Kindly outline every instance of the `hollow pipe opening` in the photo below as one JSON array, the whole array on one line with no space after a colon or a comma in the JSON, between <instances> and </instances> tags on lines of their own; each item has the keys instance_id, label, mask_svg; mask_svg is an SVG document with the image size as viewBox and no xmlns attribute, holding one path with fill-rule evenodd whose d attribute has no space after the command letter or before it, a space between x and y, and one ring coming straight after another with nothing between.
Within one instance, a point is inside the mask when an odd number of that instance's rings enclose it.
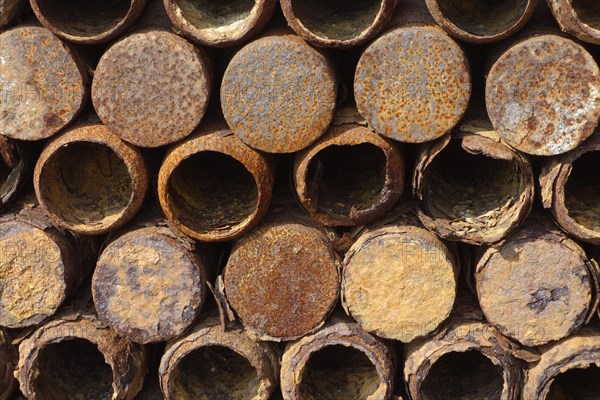
<instances>
[{"instance_id":1,"label":"hollow pipe opening","mask_svg":"<svg viewBox=\"0 0 600 400\"><path fill-rule=\"evenodd\" d=\"M244 20L250 17L253 10L256 5L257 1L253 0L174 0L174 3L180 8L182 17L189 23L198 29L214 29L222 27L226 27Z\"/></svg>"},{"instance_id":2,"label":"hollow pipe opening","mask_svg":"<svg viewBox=\"0 0 600 400\"><path fill-rule=\"evenodd\" d=\"M565 185L565 205L571 218L575 220L578 224L590 230L600 232L600 151L593 151L584 154L573 162L571 173Z\"/></svg>"},{"instance_id":3,"label":"hollow pipe opening","mask_svg":"<svg viewBox=\"0 0 600 400\"><path fill-rule=\"evenodd\" d=\"M579 21L589 26L594 29L600 30L600 3L596 0L571 0L570 3L573 10Z\"/></svg>"},{"instance_id":4,"label":"hollow pipe opening","mask_svg":"<svg viewBox=\"0 0 600 400\"><path fill-rule=\"evenodd\" d=\"M544 400L553 400L600 399L600 367L596 365L592 365L587 368L582 368L570 369L556 376L551 385L548 394Z\"/></svg>"}]
</instances>

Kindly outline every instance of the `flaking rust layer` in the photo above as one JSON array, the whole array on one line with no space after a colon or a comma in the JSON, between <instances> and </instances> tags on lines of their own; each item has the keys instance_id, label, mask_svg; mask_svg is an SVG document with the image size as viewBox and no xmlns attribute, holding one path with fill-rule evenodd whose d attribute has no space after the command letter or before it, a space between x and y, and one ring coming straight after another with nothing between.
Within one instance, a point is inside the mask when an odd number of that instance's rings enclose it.
<instances>
[{"instance_id":1,"label":"flaking rust layer","mask_svg":"<svg viewBox=\"0 0 600 400\"><path fill-rule=\"evenodd\" d=\"M22 12L26 8L27 2L26 0L0 0L0 29L10 24L19 17Z\"/></svg>"},{"instance_id":2,"label":"flaking rust layer","mask_svg":"<svg viewBox=\"0 0 600 400\"><path fill-rule=\"evenodd\" d=\"M581 0L577 1L569 0L546 0L553 14L561 29L583 41L595 44L600 44L600 3L593 0Z\"/></svg>"},{"instance_id":3,"label":"flaking rust layer","mask_svg":"<svg viewBox=\"0 0 600 400\"><path fill-rule=\"evenodd\" d=\"M9 206L29 179L33 168L34 159L31 151L23 144L0 134L0 211Z\"/></svg>"},{"instance_id":4,"label":"flaking rust layer","mask_svg":"<svg viewBox=\"0 0 600 400\"><path fill-rule=\"evenodd\" d=\"M0 329L0 400L8 400L12 394L17 385L17 382L14 376L14 371L16 367L18 359L18 355L16 347L12 343L10 337L4 330Z\"/></svg>"}]
</instances>

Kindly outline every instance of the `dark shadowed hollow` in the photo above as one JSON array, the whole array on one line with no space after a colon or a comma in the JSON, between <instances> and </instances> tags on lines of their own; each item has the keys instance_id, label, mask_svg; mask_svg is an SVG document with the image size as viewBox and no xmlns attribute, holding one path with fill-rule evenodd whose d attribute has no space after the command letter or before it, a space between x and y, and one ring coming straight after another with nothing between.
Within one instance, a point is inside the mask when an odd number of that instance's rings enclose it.
<instances>
[{"instance_id":1,"label":"dark shadowed hollow","mask_svg":"<svg viewBox=\"0 0 600 400\"><path fill-rule=\"evenodd\" d=\"M591 28L600 30L600 1L596 0L571 0L571 5L576 14L577 18L582 22L590 26Z\"/></svg>"},{"instance_id":2,"label":"dark shadowed hollow","mask_svg":"<svg viewBox=\"0 0 600 400\"><path fill-rule=\"evenodd\" d=\"M600 367L593 365L584 369L571 369L557 376L554 380L552 384L546 400L600 400Z\"/></svg>"},{"instance_id":3,"label":"dark shadowed hollow","mask_svg":"<svg viewBox=\"0 0 600 400\"><path fill-rule=\"evenodd\" d=\"M572 170L565 186L565 205L568 211L570 217L574 219L579 225L596 232L600 232L600 151L593 151L584 154L572 163Z\"/></svg>"},{"instance_id":4,"label":"dark shadowed hollow","mask_svg":"<svg viewBox=\"0 0 600 400\"><path fill-rule=\"evenodd\" d=\"M230 156L219 152L204 151L195 154L181 162L173 172L168 183L169 205L176 219L189 228L197 232L206 232L218 229L225 229L241 223L253 215L258 206L258 189L255 179L242 163Z\"/></svg>"},{"instance_id":5,"label":"dark shadowed hollow","mask_svg":"<svg viewBox=\"0 0 600 400\"><path fill-rule=\"evenodd\" d=\"M478 351L471 350L466 352L452 352L444 355L433 364L427 376L421 386L421 395L424 400L446 400L450 399L473 400L487 399L491 400L500 399L502 393L504 381L502 369Z\"/></svg>"},{"instance_id":6,"label":"dark shadowed hollow","mask_svg":"<svg viewBox=\"0 0 600 400\"><path fill-rule=\"evenodd\" d=\"M193 351L183 358L174 369L171 384L169 388L172 398L179 400L194 400L198 399L217 400L251 400L256 397L260 386L260 381L256 370L247 359L231 349L220 346L205 346Z\"/></svg>"},{"instance_id":7,"label":"dark shadowed hollow","mask_svg":"<svg viewBox=\"0 0 600 400\"><path fill-rule=\"evenodd\" d=\"M41 350L36 363L33 368L38 371L33 381L33 387L42 400L78 400L83 399L110 400L113 394L112 383L113 377L111 368L105 361L103 356L95 345L85 339L73 339L47 345Z\"/></svg>"},{"instance_id":8,"label":"dark shadowed hollow","mask_svg":"<svg viewBox=\"0 0 600 400\"><path fill-rule=\"evenodd\" d=\"M299 391L301 400L320 400L325 399L348 400L364 400L376 392L381 383L380 378L374 365L364 353L352 347L347 347L340 345L332 345L324 348L312 354L304 369Z\"/></svg>"},{"instance_id":9,"label":"dark shadowed hollow","mask_svg":"<svg viewBox=\"0 0 600 400\"><path fill-rule=\"evenodd\" d=\"M255 0L174 0L181 11L183 18L198 29L210 29L229 25L248 18L255 4Z\"/></svg>"}]
</instances>

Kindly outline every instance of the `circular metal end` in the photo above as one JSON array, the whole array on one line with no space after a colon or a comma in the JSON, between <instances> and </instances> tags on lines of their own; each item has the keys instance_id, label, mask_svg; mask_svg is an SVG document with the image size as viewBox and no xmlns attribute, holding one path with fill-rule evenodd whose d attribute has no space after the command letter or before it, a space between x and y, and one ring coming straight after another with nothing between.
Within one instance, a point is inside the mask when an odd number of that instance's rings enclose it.
<instances>
[{"instance_id":1,"label":"circular metal end","mask_svg":"<svg viewBox=\"0 0 600 400\"><path fill-rule=\"evenodd\" d=\"M600 3L596 0L548 0L549 5L555 18L562 30L584 41L595 44L600 44Z\"/></svg>"}]
</instances>

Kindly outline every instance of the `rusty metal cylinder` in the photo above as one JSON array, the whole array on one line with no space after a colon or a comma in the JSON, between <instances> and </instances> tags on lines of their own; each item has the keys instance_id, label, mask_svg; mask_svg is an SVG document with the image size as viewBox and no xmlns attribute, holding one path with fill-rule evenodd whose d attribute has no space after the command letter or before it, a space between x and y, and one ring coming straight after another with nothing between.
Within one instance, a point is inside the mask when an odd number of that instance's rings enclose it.
<instances>
[{"instance_id":1,"label":"rusty metal cylinder","mask_svg":"<svg viewBox=\"0 0 600 400\"><path fill-rule=\"evenodd\" d=\"M580 246L557 229L542 216L534 215L524 226L510 236L498 247L483 248L475 261L475 280L477 296L486 319L502 333L526 346L537 346L561 339L575 333L592 318L596 311L598 303L598 289L599 269L595 261L588 258Z\"/></svg>"},{"instance_id":2,"label":"rusty metal cylinder","mask_svg":"<svg viewBox=\"0 0 600 400\"><path fill-rule=\"evenodd\" d=\"M0 0L0 29L10 24L16 20L27 6L27 0Z\"/></svg>"},{"instance_id":3,"label":"rusty metal cylinder","mask_svg":"<svg viewBox=\"0 0 600 400\"><path fill-rule=\"evenodd\" d=\"M152 219L134 225L112 238L105 246L98 260L92 279L92 290L95 307L100 318L122 336L134 342L143 344L171 340L183 334L194 322L202 310L207 290L205 283L209 274L205 259L192 240L170 229L164 220Z\"/></svg>"},{"instance_id":4,"label":"rusty metal cylinder","mask_svg":"<svg viewBox=\"0 0 600 400\"><path fill-rule=\"evenodd\" d=\"M92 98L95 110L100 118L111 131L124 140L140 147L157 147L178 141L189 135L199 124L206 111L212 87L212 74L210 62L202 50L175 34L163 29L148 29L133 33L115 43L102 56L95 71L92 87Z\"/></svg>"},{"instance_id":5,"label":"rusty metal cylinder","mask_svg":"<svg viewBox=\"0 0 600 400\"><path fill-rule=\"evenodd\" d=\"M0 33L0 120L1 134L14 139L25 140L38 140L50 137L74 120L84 106L89 96L89 80L83 61L75 49L59 40L46 28L35 26L19 26Z\"/></svg>"},{"instance_id":6,"label":"rusty metal cylinder","mask_svg":"<svg viewBox=\"0 0 600 400\"><path fill-rule=\"evenodd\" d=\"M539 34L522 39L502 53L491 67L487 76L485 93L488 115L496 131L509 145L522 152L535 155L550 156L567 152L575 148L593 133L600 117L600 70L594 58L582 46L567 38L553 34Z\"/></svg>"},{"instance_id":7,"label":"rusty metal cylinder","mask_svg":"<svg viewBox=\"0 0 600 400\"><path fill-rule=\"evenodd\" d=\"M262 37L250 43L237 52L230 62L225 72L221 87L221 103L225 119L233 132L249 146L270 153L290 153L298 151L310 145L325 133L333 118L337 95L336 73L332 64L327 56L309 46L297 36L283 32Z\"/></svg>"},{"instance_id":8,"label":"rusty metal cylinder","mask_svg":"<svg viewBox=\"0 0 600 400\"><path fill-rule=\"evenodd\" d=\"M241 329L225 330L215 318L208 318L193 329L189 334L168 344L159 366L159 376L162 392L166 400L201 399L239 399L268 400L277 386L279 362L274 348L268 343L256 341Z\"/></svg>"},{"instance_id":9,"label":"rusty metal cylinder","mask_svg":"<svg viewBox=\"0 0 600 400\"><path fill-rule=\"evenodd\" d=\"M61 226L78 233L97 235L119 228L132 218L141 208L148 186L148 175L142 154L137 148L123 141L111 132L106 126L96 123L85 123L66 131L48 143L40 155L34 173L34 186L37 198L53 220Z\"/></svg>"},{"instance_id":10,"label":"rusty metal cylinder","mask_svg":"<svg viewBox=\"0 0 600 400\"><path fill-rule=\"evenodd\" d=\"M231 307L235 311L245 328L260 338L266 340L292 340L314 331L320 327L336 303L339 293L339 261L332 244L326 233L306 217L286 209L281 209L274 212L255 230L235 243L223 274L225 295Z\"/></svg>"},{"instance_id":11,"label":"rusty metal cylinder","mask_svg":"<svg viewBox=\"0 0 600 400\"><path fill-rule=\"evenodd\" d=\"M600 4L594 0L546 0L553 14L561 29L583 41L595 44L600 44Z\"/></svg>"},{"instance_id":12,"label":"rusty metal cylinder","mask_svg":"<svg viewBox=\"0 0 600 400\"><path fill-rule=\"evenodd\" d=\"M30 400L99 399L113 399L132 400L141 389L146 371L146 354L144 348L121 337L91 314L83 313L69 312L44 324L22 341L19 347L19 362L16 374L22 393Z\"/></svg>"},{"instance_id":13,"label":"rusty metal cylinder","mask_svg":"<svg viewBox=\"0 0 600 400\"><path fill-rule=\"evenodd\" d=\"M30 150L26 148L24 144L0 135L0 210L6 209L11 203L28 180L32 171L34 161Z\"/></svg>"},{"instance_id":14,"label":"rusty metal cylinder","mask_svg":"<svg viewBox=\"0 0 600 400\"><path fill-rule=\"evenodd\" d=\"M238 45L247 41L263 30L271 18L277 4L277 0L238 0L226 2L219 0L164 0L165 9L175 27L191 40L200 44L213 47L228 47Z\"/></svg>"},{"instance_id":15,"label":"rusty metal cylinder","mask_svg":"<svg viewBox=\"0 0 600 400\"><path fill-rule=\"evenodd\" d=\"M539 362L530 369L523 390L523 399L545 400L560 399L596 399L600 391L600 335L597 330L586 330L544 349Z\"/></svg>"},{"instance_id":16,"label":"rusty metal cylinder","mask_svg":"<svg viewBox=\"0 0 600 400\"><path fill-rule=\"evenodd\" d=\"M18 359L18 355L16 347L12 343L10 337L4 330L0 329L0 400L9 400L17 385L17 382L14 376L14 371L16 367Z\"/></svg>"},{"instance_id":17,"label":"rusty metal cylinder","mask_svg":"<svg viewBox=\"0 0 600 400\"><path fill-rule=\"evenodd\" d=\"M487 43L496 42L511 36L526 24L535 12L538 0L504 0L490 1L468 0L425 0L427 6L436 22L450 34L457 38L468 42L479 43Z\"/></svg>"},{"instance_id":18,"label":"rusty metal cylinder","mask_svg":"<svg viewBox=\"0 0 600 400\"><path fill-rule=\"evenodd\" d=\"M364 43L376 36L386 25L392 16L397 4L397 0L363 0L348 2L337 0L281 0L281 6L289 26L306 41L318 47L341 48L347 48Z\"/></svg>"},{"instance_id":19,"label":"rusty metal cylinder","mask_svg":"<svg viewBox=\"0 0 600 400\"><path fill-rule=\"evenodd\" d=\"M131 26L141 14L148 0L71 0L67 1L59 0L30 0L31 6L38 20L55 35L64 40L71 42L83 44L94 44L106 42L118 36Z\"/></svg>"},{"instance_id":20,"label":"rusty metal cylinder","mask_svg":"<svg viewBox=\"0 0 600 400\"><path fill-rule=\"evenodd\" d=\"M208 125L201 127L194 136L170 149L167 154L160 169L158 183L158 192L161 206L166 216L173 225L187 235L197 240L210 242L236 239L250 231L259 223L268 210L272 193L274 178L274 172L271 164L263 154L252 149L231 133L225 124Z\"/></svg>"},{"instance_id":21,"label":"rusty metal cylinder","mask_svg":"<svg viewBox=\"0 0 600 400\"><path fill-rule=\"evenodd\" d=\"M281 369L281 387L284 400L354 399L387 400L392 396L395 368L395 360L388 346L378 339L361 329L359 324L335 321L315 333L287 346L282 358Z\"/></svg>"}]
</instances>

